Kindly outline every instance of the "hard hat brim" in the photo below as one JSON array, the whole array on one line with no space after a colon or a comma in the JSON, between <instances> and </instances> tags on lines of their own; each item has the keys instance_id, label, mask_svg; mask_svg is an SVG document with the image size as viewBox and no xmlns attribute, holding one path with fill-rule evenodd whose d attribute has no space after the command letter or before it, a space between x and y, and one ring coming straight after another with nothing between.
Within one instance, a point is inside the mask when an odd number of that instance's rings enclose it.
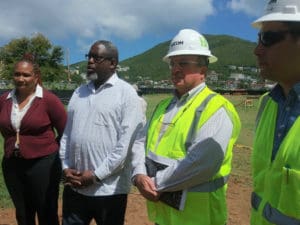
<instances>
[{"instance_id":1,"label":"hard hat brim","mask_svg":"<svg viewBox=\"0 0 300 225\"><path fill-rule=\"evenodd\" d=\"M253 27L256 28L260 29L261 27L263 22L269 22L273 21L284 22L300 22L300 16L296 14L291 15L277 12L278 13L272 13L261 17L254 21L252 24Z\"/></svg>"},{"instance_id":2,"label":"hard hat brim","mask_svg":"<svg viewBox=\"0 0 300 225\"><path fill-rule=\"evenodd\" d=\"M171 56L186 55L193 55L204 56L208 56L209 62L210 63L212 63L217 62L218 58L210 53L208 51L207 54L203 53L199 54L199 52L198 51L184 50L179 50L181 51L176 51L169 53L165 56L163 57L163 61L168 63L170 62L170 58Z\"/></svg>"}]
</instances>

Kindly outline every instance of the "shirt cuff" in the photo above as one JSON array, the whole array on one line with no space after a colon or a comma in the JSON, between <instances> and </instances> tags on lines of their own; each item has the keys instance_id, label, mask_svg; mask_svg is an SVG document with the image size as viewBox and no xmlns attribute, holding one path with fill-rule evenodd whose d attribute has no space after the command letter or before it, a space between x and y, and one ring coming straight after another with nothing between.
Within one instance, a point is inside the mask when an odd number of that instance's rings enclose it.
<instances>
[{"instance_id":1,"label":"shirt cuff","mask_svg":"<svg viewBox=\"0 0 300 225\"><path fill-rule=\"evenodd\" d=\"M131 179L135 178L133 177L136 176L138 174L142 174L147 175L146 167L143 165L139 165L141 166L138 166L134 168L133 169Z\"/></svg>"},{"instance_id":2,"label":"shirt cuff","mask_svg":"<svg viewBox=\"0 0 300 225\"><path fill-rule=\"evenodd\" d=\"M66 161L62 161L62 170L69 168L69 166L67 162Z\"/></svg>"}]
</instances>

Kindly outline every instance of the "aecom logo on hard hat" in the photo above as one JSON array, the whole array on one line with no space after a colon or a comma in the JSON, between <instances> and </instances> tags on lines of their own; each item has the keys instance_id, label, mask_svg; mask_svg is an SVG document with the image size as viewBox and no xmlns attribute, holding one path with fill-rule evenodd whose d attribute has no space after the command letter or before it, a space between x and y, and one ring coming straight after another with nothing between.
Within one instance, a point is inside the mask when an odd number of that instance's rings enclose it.
<instances>
[{"instance_id":1,"label":"aecom logo on hard hat","mask_svg":"<svg viewBox=\"0 0 300 225\"><path fill-rule=\"evenodd\" d=\"M184 41L175 41L171 43L170 47L173 47L179 45L183 45L184 43Z\"/></svg>"},{"instance_id":2,"label":"aecom logo on hard hat","mask_svg":"<svg viewBox=\"0 0 300 225\"><path fill-rule=\"evenodd\" d=\"M277 0L270 0L267 5L267 10L272 11L274 10L274 8L273 4L275 4L276 6Z\"/></svg>"},{"instance_id":3,"label":"aecom logo on hard hat","mask_svg":"<svg viewBox=\"0 0 300 225\"><path fill-rule=\"evenodd\" d=\"M208 48L208 46L209 48L208 43L204 37L200 36L199 39L201 48L202 47ZM182 41L175 41L171 43L170 47L172 47L180 45L184 45L184 41L180 40Z\"/></svg>"}]
</instances>

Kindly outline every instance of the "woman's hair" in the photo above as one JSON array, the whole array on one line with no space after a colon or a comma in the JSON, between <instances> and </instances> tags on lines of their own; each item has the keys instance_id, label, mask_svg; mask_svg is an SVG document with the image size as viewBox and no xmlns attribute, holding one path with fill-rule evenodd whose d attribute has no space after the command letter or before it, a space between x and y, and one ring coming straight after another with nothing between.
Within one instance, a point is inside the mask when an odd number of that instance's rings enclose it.
<instances>
[{"instance_id":1,"label":"woman's hair","mask_svg":"<svg viewBox=\"0 0 300 225\"><path fill-rule=\"evenodd\" d=\"M22 62L26 62L32 65L33 67L33 71L36 76L37 76L38 80L39 81L37 81L40 86L42 86L41 73L39 66L35 59L35 56L33 54L29 53L25 53L23 56L17 63Z\"/></svg>"}]
</instances>

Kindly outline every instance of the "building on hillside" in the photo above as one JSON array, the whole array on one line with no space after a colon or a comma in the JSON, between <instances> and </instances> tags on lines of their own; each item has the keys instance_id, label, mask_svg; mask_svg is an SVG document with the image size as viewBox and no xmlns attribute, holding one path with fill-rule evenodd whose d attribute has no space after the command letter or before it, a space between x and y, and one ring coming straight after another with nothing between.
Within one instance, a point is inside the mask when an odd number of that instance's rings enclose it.
<instances>
[{"instance_id":1,"label":"building on hillside","mask_svg":"<svg viewBox=\"0 0 300 225\"><path fill-rule=\"evenodd\" d=\"M215 71L212 71L208 72L208 73L206 77L206 79L209 83L209 81L212 82L217 82L218 80L219 74Z\"/></svg>"},{"instance_id":2,"label":"building on hillside","mask_svg":"<svg viewBox=\"0 0 300 225\"><path fill-rule=\"evenodd\" d=\"M228 68L231 70L236 70L237 68L237 66L233 65L228 65Z\"/></svg>"},{"instance_id":3,"label":"building on hillside","mask_svg":"<svg viewBox=\"0 0 300 225\"><path fill-rule=\"evenodd\" d=\"M125 72L131 69L130 68L129 66L121 67L119 64L117 67L117 71L121 72Z\"/></svg>"},{"instance_id":4,"label":"building on hillside","mask_svg":"<svg viewBox=\"0 0 300 225\"><path fill-rule=\"evenodd\" d=\"M236 80L234 81L241 80L245 80L246 79L246 75L241 73L231 73L229 77L229 79Z\"/></svg>"}]
</instances>

